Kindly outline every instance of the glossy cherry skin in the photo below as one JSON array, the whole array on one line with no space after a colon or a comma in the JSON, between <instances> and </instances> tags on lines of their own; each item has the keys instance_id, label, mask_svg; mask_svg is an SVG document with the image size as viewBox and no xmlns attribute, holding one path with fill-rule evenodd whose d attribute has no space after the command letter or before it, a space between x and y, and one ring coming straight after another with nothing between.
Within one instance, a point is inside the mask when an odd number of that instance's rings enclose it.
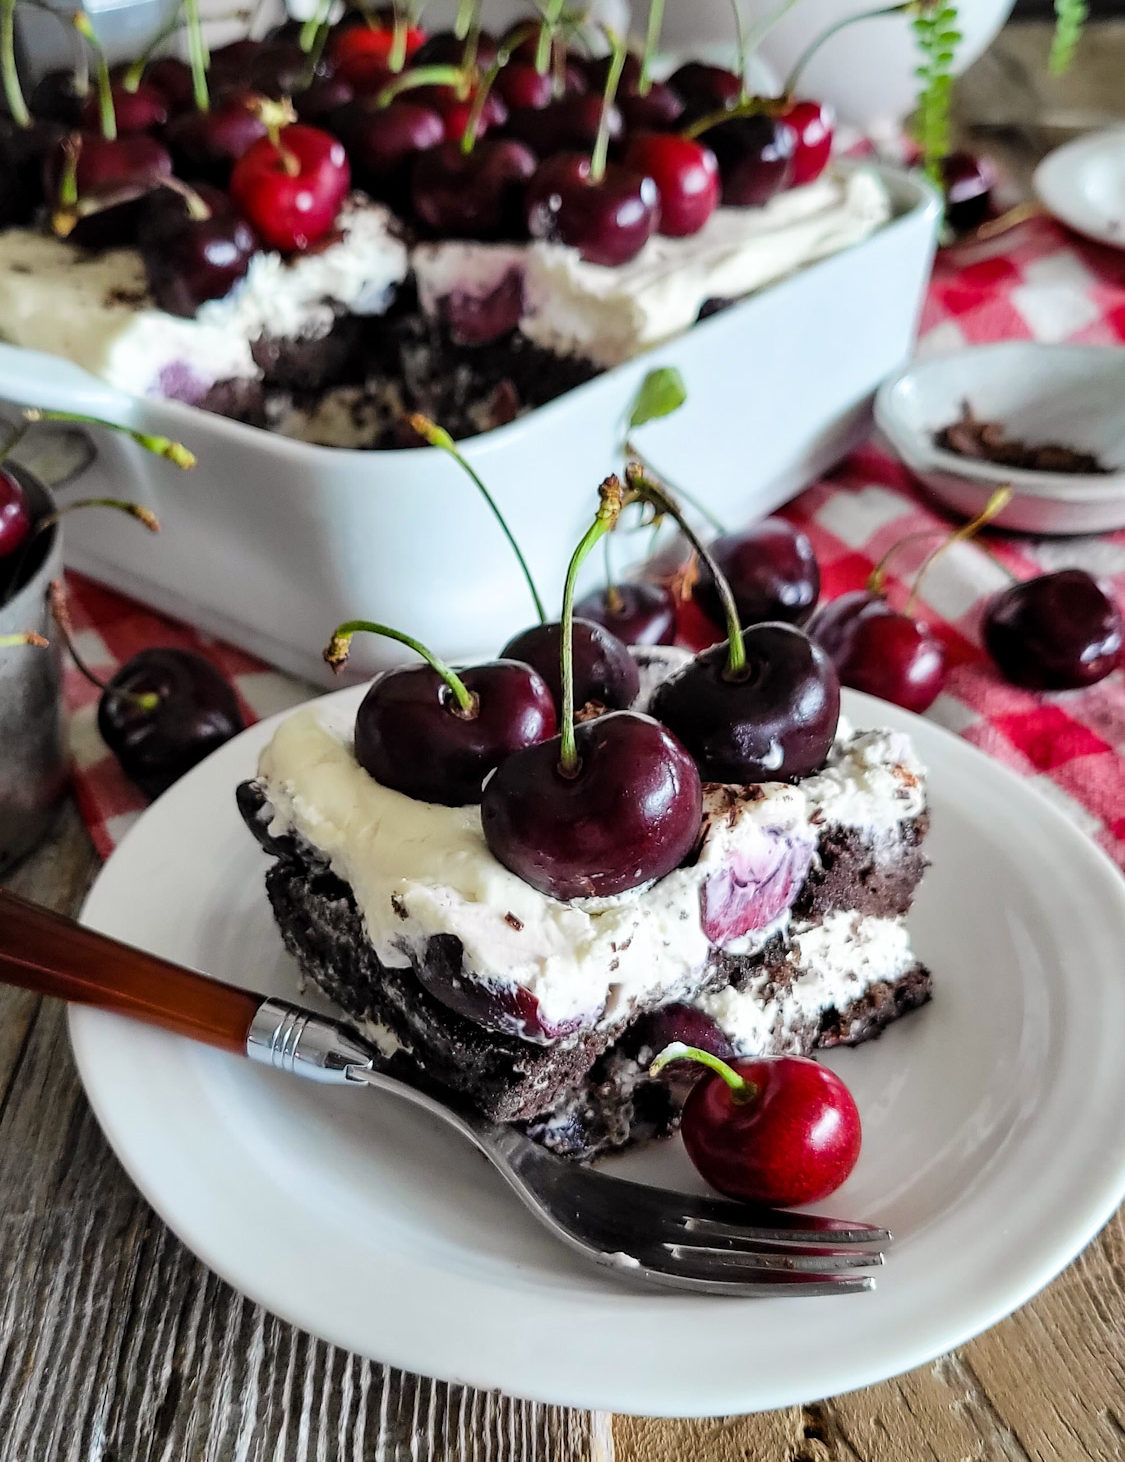
<instances>
[{"instance_id":1,"label":"glossy cherry skin","mask_svg":"<svg viewBox=\"0 0 1125 1462\"><path fill-rule=\"evenodd\" d=\"M541 163L527 190L527 224L532 237L560 242L576 248L585 261L614 267L635 258L655 231L659 220L659 200L654 180L622 165L609 164L601 181L590 178L590 158L566 152Z\"/></svg>"},{"instance_id":2,"label":"glossy cherry skin","mask_svg":"<svg viewBox=\"0 0 1125 1462\"><path fill-rule=\"evenodd\" d=\"M822 174L830 158L834 133L835 119L832 109L826 104L811 100L799 100L793 102L780 113L780 118L791 127L796 138L790 186L799 186L812 182Z\"/></svg>"},{"instance_id":3,"label":"glossy cherry skin","mask_svg":"<svg viewBox=\"0 0 1125 1462\"><path fill-rule=\"evenodd\" d=\"M689 664L657 687L650 712L668 726L693 753L705 780L737 784L798 779L820 769L832 743L839 716L839 678L827 654L794 625L779 622L752 625L741 633L747 662L743 679L725 679L728 649L726 641L698 654Z\"/></svg>"},{"instance_id":4,"label":"glossy cherry skin","mask_svg":"<svg viewBox=\"0 0 1125 1462\"><path fill-rule=\"evenodd\" d=\"M18 550L27 539L31 529L31 511L27 496L22 486L12 474L0 466L0 558L7 558Z\"/></svg>"},{"instance_id":5,"label":"glossy cherry skin","mask_svg":"<svg viewBox=\"0 0 1125 1462\"><path fill-rule=\"evenodd\" d=\"M508 133L527 143L540 158L547 159L557 153L571 151L585 153L591 152L596 142L603 105L601 96L581 94L566 95L542 108L512 110L506 125ZM610 141L616 141L624 133L620 111L615 106L610 108L608 126Z\"/></svg>"},{"instance_id":6,"label":"glossy cherry skin","mask_svg":"<svg viewBox=\"0 0 1125 1462\"><path fill-rule=\"evenodd\" d=\"M707 546L731 588L742 626L772 619L801 624L816 604L820 588L819 566L808 536L781 518L767 518L742 532L722 535ZM701 607L718 626L724 623L722 604L708 571L703 567L693 595Z\"/></svg>"},{"instance_id":7,"label":"glossy cherry skin","mask_svg":"<svg viewBox=\"0 0 1125 1462\"><path fill-rule=\"evenodd\" d=\"M169 111L164 93L143 81L132 92L119 83L110 86L118 134L141 133L162 127L168 121ZM98 98L92 91L87 99L82 116L82 125L91 131L99 130L101 113Z\"/></svg>"},{"instance_id":8,"label":"glossy cherry skin","mask_svg":"<svg viewBox=\"0 0 1125 1462\"><path fill-rule=\"evenodd\" d=\"M106 248L132 244L143 212L143 200L158 184L160 179L172 174L172 158L160 142L144 134L131 134L110 141L94 134L82 134L76 172L79 201L103 200L107 206L80 219L69 236L73 242L88 248ZM62 167L62 154L57 152L47 160L47 198L57 200Z\"/></svg>"},{"instance_id":9,"label":"glossy cherry skin","mask_svg":"<svg viewBox=\"0 0 1125 1462\"><path fill-rule=\"evenodd\" d=\"M1066 690L1091 685L1104 678L1122 663L1123 625L1121 612L1109 589L1084 570L1073 568L1047 574L1011 586L993 598L985 610L983 630L985 647L1005 677L1015 685L1035 690Z\"/></svg>"},{"instance_id":10,"label":"glossy cherry skin","mask_svg":"<svg viewBox=\"0 0 1125 1462\"><path fill-rule=\"evenodd\" d=\"M140 651L117 670L99 700L98 729L127 776L150 798L157 796L209 753L243 729L243 719L234 689L209 661L189 651L172 648L156 648ZM139 696L155 694L159 701L151 711L117 692L124 690Z\"/></svg>"},{"instance_id":11,"label":"glossy cherry skin","mask_svg":"<svg viewBox=\"0 0 1125 1462\"><path fill-rule=\"evenodd\" d=\"M441 236L480 239L511 237L522 232L525 190L538 165L532 151L515 139L479 139L471 151L466 154L459 143L448 141L418 157L412 173L411 198L416 217Z\"/></svg>"},{"instance_id":12,"label":"glossy cherry skin","mask_svg":"<svg viewBox=\"0 0 1125 1462\"><path fill-rule=\"evenodd\" d=\"M352 103L356 94L352 84L342 76L336 75L317 79L293 96L292 101L299 118L303 122L318 124Z\"/></svg>"},{"instance_id":13,"label":"glossy cherry skin","mask_svg":"<svg viewBox=\"0 0 1125 1462\"><path fill-rule=\"evenodd\" d=\"M177 57L163 56L155 59L146 66L144 73L144 84L156 90L163 96L170 115L179 113L194 105L194 85L190 66Z\"/></svg>"},{"instance_id":14,"label":"glossy cherry skin","mask_svg":"<svg viewBox=\"0 0 1125 1462\"><path fill-rule=\"evenodd\" d=\"M360 73L373 62L385 66L389 60L394 42L393 29L358 24L345 27L337 27L333 30L328 46L329 53L335 61L340 73L352 80L353 72ZM425 32L409 27L406 34L406 55L409 60L425 41Z\"/></svg>"},{"instance_id":15,"label":"glossy cherry skin","mask_svg":"<svg viewBox=\"0 0 1125 1462\"><path fill-rule=\"evenodd\" d=\"M494 87L509 109L525 109L539 110L550 104L554 97L554 79L550 70L541 74L533 63L514 60L501 68L496 77Z\"/></svg>"},{"instance_id":16,"label":"glossy cherry skin","mask_svg":"<svg viewBox=\"0 0 1125 1462\"><path fill-rule=\"evenodd\" d=\"M681 1128L685 1149L700 1175L720 1193L742 1201L780 1207L820 1202L842 1185L857 1164L862 1138L859 1112L845 1084L829 1069L806 1057L782 1056L768 1058L738 1058L729 1063L734 1071L757 1090L743 1101L718 1073L708 1071L692 1089L684 1106Z\"/></svg>"},{"instance_id":17,"label":"glossy cherry skin","mask_svg":"<svg viewBox=\"0 0 1125 1462\"><path fill-rule=\"evenodd\" d=\"M668 80L668 85L683 101L686 106L681 118L685 125L712 113L732 109L741 99L742 85L738 76L728 69L699 62L688 62L677 69Z\"/></svg>"},{"instance_id":18,"label":"glossy cherry skin","mask_svg":"<svg viewBox=\"0 0 1125 1462\"><path fill-rule=\"evenodd\" d=\"M375 679L360 706L355 723L355 758L378 782L415 799L454 807L480 802L482 783L490 772L515 753L555 735L556 713L548 687L532 668L513 660L501 660L457 672L476 702L473 714L463 714L444 680L428 665L412 665L386 671Z\"/></svg>"},{"instance_id":19,"label":"glossy cherry skin","mask_svg":"<svg viewBox=\"0 0 1125 1462\"><path fill-rule=\"evenodd\" d=\"M254 143L266 136L266 126L253 109L257 94L240 90L224 97L213 105L209 112L189 111L173 119L166 130L166 138L175 158L177 172L189 180L210 182L222 187L228 183L233 166Z\"/></svg>"},{"instance_id":20,"label":"glossy cherry skin","mask_svg":"<svg viewBox=\"0 0 1125 1462\"><path fill-rule=\"evenodd\" d=\"M702 136L717 158L722 180L722 201L725 206L754 207L763 206L792 183L796 137L794 129L784 120L762 112L723 121L710 129Z\"/></svg>"},{"instance_id":21,"label":"glossy cherry skin","mask_svg":"<svg viewBox=\"0 0 1125 1462\"><path fill-rule=\"evenodd\" d=\"M820 606L805 626L807 633L825 650L835 665L842 684L882 698L917 713L925 712L942 690L945 679L945 656L942 644L923 623L892 609L883 598L865 590L848 592Z\"/></svg>"},{"instance_id":22,"label":"glossy cherry skin","mask_svg":"<svg viewBox=\"0 0 1125 1462\"><path fill-rule=\"evenodd\" d=\"M965 151L956 151L943 158L940 166L942 185L946 203L945 214L949 226L957 233L967 232L977 227L987 219L991 211L995 175L992 168L985 160Z\"/></svg>"},{"instance_id":23,"label":"glossy cherry skin","mask_svg":"<svg viewBox=\"0 0 1125 1462\"><path fill-rule=\"evenodd\" d=\"M660 583L634 582L614 586L612 598L605 589L595 591L576 603L574 612L583 619L601 624L625 645L666 645L674 642L676 631L676 607L670 591Z\"/></svg>"},{"instance_id":24,"label":"glossy cherry skin","mask_svg":"<svg viewBox=\"0 0 1125 1462\"><path fill-rule=\"evenodd\" d=\"M646 94L636 92L620 97L618 102L627 132L632 133L641 131L668 132L678 125L684 112L684 101L668 84L653 82Z\"/></svg>"},{"instance_id":25,"label":"glossy cherry skin","mask_svg":"<svg viewBox=\"0 0 1125 1462\"><path fill-rule=\"evenodd\" d=\"M150 198L139 232L139 245L151 291L159 307L170 313L190 318L206 300L223 298L246 273L258 242L250 226L234 211L227 196L210 187L202 187L198 194L210 210L209 218L192 218L185 198L170 190L161 190Z\"/></svg>"},{"instance_id":26,"label":"glossy cherry skin","mask_svg":"<svg viewBox=\"0 0 1125 1462\"><path fill-rule=\"evenodd\" d=\"M631 712L615 712L577 725L575 733L579 764L575 775L563 774L559 764L561 738L554 738L506 759L486 785L481 804L482 825L487 844L498 861L543 893L560 900L611 896L667 874L680 865L699 839L701 820L701 783L693 760L672 734L651 718Z\"/></svg>"},{"instance_id":27,"label":"glossy cherry skin","mask_svg":"<svg viewBox=\"0 0 1125 1462\"><path fill-rule=\"evenodd\" d=\"M452 31L433 32L411 56L412 66L446 65L459 66L465 53L466 41L457 37ZM490 68L496 60L498 52L498 42L489 32L482 30L478 35L476 53L476 68L482 73Z\"/></svg>"},{"instance_id":28,"label":"glossy cherry skin","mask_svg":"<svg viewBox=\"0 0 1125 1462\"><path fill-rule=\"evenodd\" d=\"M459 97L451 89L439 87L437 96L430 102L442 117L445 139L459 143L465 134L474 104L473 96ZM477 138L482 137L487 133L503 126L508 121L508 111L502 99L493 90L485 99L476 128Z\"/></svg>"},{"instance_id":29,"label":"glossy cherry skin","mask_svg":"<svg viewBox=\"0 0 1125 1462\"><path fill-rule=\"evenodd\" d=\"M343 144L322 130L298 124L282 129L278 145L268 137L255 142L232 169L230 189L232 199L265 242L282 251L303 250L330 233L350 185L350 171ZM294 161L297 171L290 172L286 159Z\"/></svg>"},{"instance_id":30,"label":"glossy cherry skin","mask_svg":"<svg viewBox=\"0 0 1125 1462\"><path fill-rule=\"evenodd\" d=\"M673 134L642 132L630 137L624 155L624 165L653 179L659 196L659 230L661 234L677 237L690 235L700 231L719 203L720 183L717 161L709 148L701 143Z\"/></svg>"},{"instance_id":31,"label":"glossy cherry skin","mask_svg":"<svg viewBox=\"0 0 1125 1462\"><path fill-rule=\"evenodd\" d=\"M579 710L591 703L610 710L625 709L635 701L640 689L639 671L626 646L601 624L576 617L573 622L572 645L575 709ZM560 660L561 626L557 621L531 627L517 635L505 645L501 655L530 664L548 685L557 708L561 710L562 698Z\"/></svg>"},{"instance_id":32,"label":"glossy cherry skin","mask_svg":"<svg viewBox=\"0 0 1125 1462\"><path fill-rule=\"evenodd\" d=\"M444 124L438 112L402 97L379 109L358 101L334 117L334 126L345 145L357 184L375 198L401 207L409 195L409 182L413 164L418 155L438 146L444 140Z\"/></svg>"}]
</instances>

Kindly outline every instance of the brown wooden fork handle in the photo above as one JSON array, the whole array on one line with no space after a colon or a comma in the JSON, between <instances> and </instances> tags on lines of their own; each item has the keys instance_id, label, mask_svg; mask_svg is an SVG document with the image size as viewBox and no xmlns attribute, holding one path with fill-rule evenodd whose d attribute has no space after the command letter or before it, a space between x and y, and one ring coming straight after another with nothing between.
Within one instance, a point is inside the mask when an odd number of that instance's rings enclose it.
<instances>
[{"instance_id":1,"label":"brown wooden fork handle","mask_svg":"<svg viewBox=\"0 0 1125 1462\"><path fill-rule=\"evenodd\" d=\"M41 994L126 1015L225 1050L245 1054L251 1025L263 1001L261 996L220 982L103 935L0 889L0 981Z\"/></svg>"}]
</instances>

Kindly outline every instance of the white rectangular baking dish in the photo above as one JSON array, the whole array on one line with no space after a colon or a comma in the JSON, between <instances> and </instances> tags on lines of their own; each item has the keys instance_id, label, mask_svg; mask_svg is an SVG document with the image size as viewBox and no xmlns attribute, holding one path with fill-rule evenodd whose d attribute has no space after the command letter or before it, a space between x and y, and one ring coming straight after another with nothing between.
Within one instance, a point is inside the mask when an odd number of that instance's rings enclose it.
<instances>
[{"instance_id":1,"label":"white rectangular baking dish","mask_svg":"<svg viewBox=\"0 0 1125 1462\"><path fill-rule=\"evenodd\" d=\"M373 618L406 630L442 654L492 653L534 617L526 586L487 508L455 464L437 449L363 452L302 444L174 402L128 397L59 358L0 344L0 396L14 404L85 412L184 441L199 458L191 474L154 460L127 440L100 432L94 465L60 493L63 501L97 492L137 498L158 514L165 530L156 538L138 537L115 514L83 513L68 521L67 559L73 567L312 681L332 680L319 654L336 622L354 615ZM679 367L689 398L676 415L641 428L637 443L659 470L706 500L720 519L738 525L772 510L846 453L868 430L873 390L909 354L935 242L939 202L924 182L896 170L881 169L896 216L867 241L799 271L520 419L466 442L465 453L493 491L524 550L548 607L557 604L568 556L593 512L597 483L622 463L623 420L644 374L661 364ZM357 674L404 657L398 647L362 636L352 666ZM621 560L642 556L646 539L633 535Z\"/></svg>"}]
</instances>

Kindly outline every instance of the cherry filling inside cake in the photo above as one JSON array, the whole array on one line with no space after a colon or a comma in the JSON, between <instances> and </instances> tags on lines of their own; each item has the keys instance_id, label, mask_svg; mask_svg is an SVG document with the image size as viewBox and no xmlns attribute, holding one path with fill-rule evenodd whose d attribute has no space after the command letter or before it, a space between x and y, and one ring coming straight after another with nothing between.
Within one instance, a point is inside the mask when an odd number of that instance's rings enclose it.
<instances>
[{"instance_id":1,"label":"cherry filling inside cake","mask_svg":"<svg viewBox=\"0 0 1125 1462\"><path fill-rule=\"evenodd\" d=\"M305 972L397 1064L461 1095L496 1119L525 1122L534 1136L559 1151L580 1157L670 1130L686 1088L682 1080L646 1077L651 1058L672 1040L737 1054L797 1052L868 1039L931 995L929 975L914 957L904 919L925 866L923 847L928 821L924 773L905 735L840 726L821 769L794 782L705 783L697 844L681 866L655 880L610 897L561 900L541 892L497 861L483 835L480 807L427 804L381 784L357 762L350 721L314 707L284 721L262 754L257 778L238 790L242 815L273 859L265 883L283 938ZM644 697L691 657L681 650L634 650L643 663Z\"/></svg>"},{"instance_id":2,"label":"cherry filling inside cake","mask_svg":"<svg viewBox=\"0 0 1125 1462\"><path fill-rule=\"evenodd\" d=\"M191 70L169 56L138 63L130 80L103 72L84 104L61 76L36 90L28 117L0 118L0 337L69 359L127 393L180 400L316 443L346 447L417 446L406 419L420 411L462 438L500 424L689 329L697 320L802 266L865 239L892 215L887 190L874 170L830 163L831 116L819 103L747 96L737 76L688 62L666 82L648 83L648 63L630 56L618 81L604 58L585 54L572 23L533 21L499 41L483 33L423 37L416 57L397 55L392 34L349 11L310 46L308 34L239 42L208 59L200 42Z\"/></svg>"}]
</instances>

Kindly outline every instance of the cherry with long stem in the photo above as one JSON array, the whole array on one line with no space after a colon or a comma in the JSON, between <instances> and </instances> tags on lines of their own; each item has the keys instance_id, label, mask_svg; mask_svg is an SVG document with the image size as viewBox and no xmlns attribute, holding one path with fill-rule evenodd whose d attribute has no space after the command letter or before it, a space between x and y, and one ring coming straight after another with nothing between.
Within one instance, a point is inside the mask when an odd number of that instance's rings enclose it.
<instances>
[{"instance_id":1,"label":"cherry with long stem","mask_svg":"<svg viewBox=\"0 0 1125 1462\"><path fill-rule=\"evenodd\" d=\"M540 29L535 58L535 66L540 75L546 75L550 64L552 49L565 6L565 0L549 0L543 10L543 20Z\"/></svg>"},{"instance_id":2,"label":"cherry with long stem","mask_svg":"<svg viewBox=\"0 0 1125 1462\"><path fill-rule=\"evenodd\" d=\"M704 1049L676 1041L665 1047L651 1064L648 1071L648 1076L655 1077L670 1063L682 1060L690 1060L707 1068L715 1073L724 1081L731 1091L731 1099L738 1104L746 1104L755 1100L760 1092L757 1085L743 1077L718 1055Z\"/></svg>"},{"instance_id":3,"label":"cherry with long stem","mask_svg":"<svg viewBox=\"0 0 1125 1462\"><path fill-rule=\"evenodd\" d=\"M475 714L477 701L454 670L419 641L400 631L370 620L351 620L338 625L323 653L324 660L337 674L349 660L351 641L356 633L371 633L390 639L411 649L425 660L446 684L457 703L457 713L467 718Z\"/></svg>"},{"instance_id":4,"label":"cherry with long stem","mask_svg":"<svg viewBox=\"0 0 1125 1462\"><path fill-rule=\"evenodd\" d=\"M410 427L431 446L446 452L463 470L475 485L489 507L514 553L532 598L540 624L546 623L548 617L526 560L508 524L491 493L475 470L459 450L449 433L421 414L413 414L410 419Z\"/></svg>"},{"instance_id":5,"label":"cherry with long stem","mask_svg":"<svg viewBox=\"0 0 1125 1462\"><path fill-rule=\"evenodd\" d=\"M116 117L112 94L112 86L106 54L87 15L82 11L76 11L73 17L74 27L91 48L95 58L95 72L101 130L102 136L106 141L114 141L117 137Z\"/></svg>"},{"instance_id":6,"label":"cherry with long stem","mask_svg":"<svg viewBox=\"0 0 1125 1462\"><path fill-rule=\"evenodd\" d=\"M403 93L424 86L453 86L462 98L468 93L471 78L461 67L434 64L429 66L420 66L403 73L376 94L374 104L377 109L383 109Z\"/></svg>"},{"instance_id":7,"label":"cherry with long stem","mask_svg":"<svg viewBox=\"0 0 1125 1462\"><path fill-rule=\"evenodd\" d=\"M23 414L26 423L49 422L66 422L105 428L127 437L152 454L167 460L182 470L192 470L196 465L197 459L193 453L182 444L164 436L142 432L124 425L89 415L66 411L42 408L30 408Z\"/></svg>"},{"instance_id":8,"label":"cherry with long stem","mask_svg":"<svg viewBox=\"0 0 1125 1462\"><path fill-rule=\"evenodd\" d=\"M78 649L65 588L61 580L51 580L48 589L48 601L52 617L59 631L71 659L82 676L105 695L111 695L127 701L143 712L150 712L159 705L159 696L153 692L137 693L113 687L87 664Z\"/></svg>"}]
</instances>

